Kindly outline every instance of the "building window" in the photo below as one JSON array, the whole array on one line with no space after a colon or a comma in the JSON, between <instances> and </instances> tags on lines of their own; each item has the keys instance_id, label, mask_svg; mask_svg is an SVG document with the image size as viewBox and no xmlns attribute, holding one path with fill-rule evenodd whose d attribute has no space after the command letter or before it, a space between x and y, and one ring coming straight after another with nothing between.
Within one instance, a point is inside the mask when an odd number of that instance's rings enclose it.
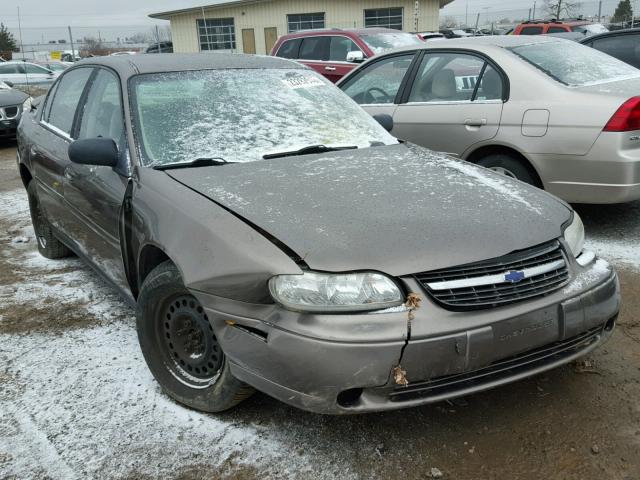
<instances>
[{"instance_id":1,"label":"building window","mask_svg":"<svg viewBox=\"0 0 640 480\"><path fill-rule=\"evenodd\" d=\"M287 14L288 33L293 33L302 30L320 29L325 27L325 12L319 13L297 14Z\"/></svg>"},{"instance_id":2,"label":"building window","mask_svg":"<svg viewBox=\"0 0 640 480\"><path fill-rule=\"evenodd\" d=\"M216 50L231 50L236 49L235 27L233 18L221 18L217 19L198 19L197 23L200 47L201 51Z\"/></svg>"},{"instance_id":3,"label":"building window","mask_svg":"<svg viewBox=\"0 0 640 480\"><path fill-rule=\"evenodd\" d=\"M365 27L383 27L401 30L403 29L403 7L393 7L391 8L365 9L364 12L364 21Z\"/></svg>"}]
</instances>

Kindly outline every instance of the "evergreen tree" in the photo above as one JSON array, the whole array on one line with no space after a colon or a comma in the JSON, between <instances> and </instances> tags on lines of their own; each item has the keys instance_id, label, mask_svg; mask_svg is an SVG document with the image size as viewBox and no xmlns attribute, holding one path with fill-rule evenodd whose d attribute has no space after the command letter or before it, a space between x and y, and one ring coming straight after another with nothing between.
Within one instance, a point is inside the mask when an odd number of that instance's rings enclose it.
<instances>
[{"instance_id":1,"label":"evergreen tree","mask_svg":"<svg viewBox=\"0 0 640 480\"><path fill-rule=\"evenodd\" d=\"M0 23L0 52L16 51L16 43L13 35L6 27L3 23Z\"/></svg>"},{"instance_id":2,"label":"evergreen tree","mask_svg":"<svg viewBox=\"0 0 640 480\"><path fill-rule=\"evenodd\" d=\"M630 0L621 0L616 8L611 20L614 23L622 22L631 20L632 16L632 6Z\"/></svg>"}]
</instances>

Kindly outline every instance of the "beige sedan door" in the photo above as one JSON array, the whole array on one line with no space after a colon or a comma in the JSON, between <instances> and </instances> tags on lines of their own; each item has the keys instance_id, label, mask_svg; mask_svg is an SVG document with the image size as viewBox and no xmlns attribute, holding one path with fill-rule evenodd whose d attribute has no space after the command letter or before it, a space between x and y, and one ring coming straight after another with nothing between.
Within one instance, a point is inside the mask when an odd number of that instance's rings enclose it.
<instances>
[{"instance_id":1,"label":"beige sedan door","mask_svg":"<svg viewBox=\"0 0 640 480\"><path fill-rule=\"evenodd\" d=\"M448 52L426 52L417 71L405 102L398 105L393 114L394 124L393 133L396 137L439 151L461 156L475 144L492 138L498 133L503 105L503 81L501 75L481 57L467 53L454 53Z\"/></svg>"}]
</instances>

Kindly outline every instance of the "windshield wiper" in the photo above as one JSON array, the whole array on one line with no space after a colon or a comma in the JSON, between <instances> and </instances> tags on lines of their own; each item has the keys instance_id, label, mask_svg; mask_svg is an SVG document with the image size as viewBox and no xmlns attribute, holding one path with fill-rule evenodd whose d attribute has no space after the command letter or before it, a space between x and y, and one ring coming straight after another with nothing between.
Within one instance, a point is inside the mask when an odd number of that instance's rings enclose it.
<instances>
[{"instance_id":1,"label":"windshield wiper","mask_svg":"<svg viewBox=\"0 0 640 480\"><path fill-rule=\"evenodd\" d=\"M216 166L229 164L234 162L229 162L219 157L211 158L198 158L192 161L188 162L180 162L164 164L156 165L151 168L158 170L163 170L184 168L188 168L210 166Z\"/></svg>"},{"instance_id":2,"label":"windshield wiper","mask_svg":"<svg viewBox=\"0 0 640 480\"><path fill-rule=\"evenodd\" d=\"M340 146L332 147L321 144L316 145L312 145L304 147L294 151L289 151L273 153L263 155L262 159L269 159L301 155L322 153L336 151L353 149L357 149L357 146Z\"/></svg>"}]
</instances>

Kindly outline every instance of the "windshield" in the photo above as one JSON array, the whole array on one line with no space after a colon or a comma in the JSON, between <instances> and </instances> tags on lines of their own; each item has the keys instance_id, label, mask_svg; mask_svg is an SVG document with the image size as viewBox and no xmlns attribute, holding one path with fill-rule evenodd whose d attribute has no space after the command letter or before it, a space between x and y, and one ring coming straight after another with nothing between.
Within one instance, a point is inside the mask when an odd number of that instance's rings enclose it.
<instances>
[{"instance_id":1,"label":"windshield","mask_svg":"<svg viewBox=\"0 0 640 480\"><path fill-rule=\"evenodd\" d=\"M386 33L364 34L358 35L374 53L379 54L388 50L415 45L421 45L424 43L416 35L402 32L396 33Z\"/></svg>"},{"instance_id":2,"label":"windshield","mask_svg":"<svg viewBox=\"0 0 640 480\"><path fill-rule=\"evenodd\" d=\"M314 72L305 70L247 69L243 70L207 70L138 75L132 79L134 111L138 140L141 144L144 164L150 166L192 161L199 158L216 158L231 162L247 162L261 160L266 155L296 150L313 145L332 147L346 146L364 148L376 145L398 143L376 121L340 90Z\"/></svg>"},{"instance_id":3,"label":"windshield","mask_svg":"<svg viewBox=\"0 0 640 480\"><path fill-rule=\"evenodd\" d=\"M559 40L552 42L530 44L508 48L513 52L548 75L566 85L573 86L584 86L632 78L640 77L640 70L604 53L577 43L564 40Z\"/></svg>"}]
</instances>

